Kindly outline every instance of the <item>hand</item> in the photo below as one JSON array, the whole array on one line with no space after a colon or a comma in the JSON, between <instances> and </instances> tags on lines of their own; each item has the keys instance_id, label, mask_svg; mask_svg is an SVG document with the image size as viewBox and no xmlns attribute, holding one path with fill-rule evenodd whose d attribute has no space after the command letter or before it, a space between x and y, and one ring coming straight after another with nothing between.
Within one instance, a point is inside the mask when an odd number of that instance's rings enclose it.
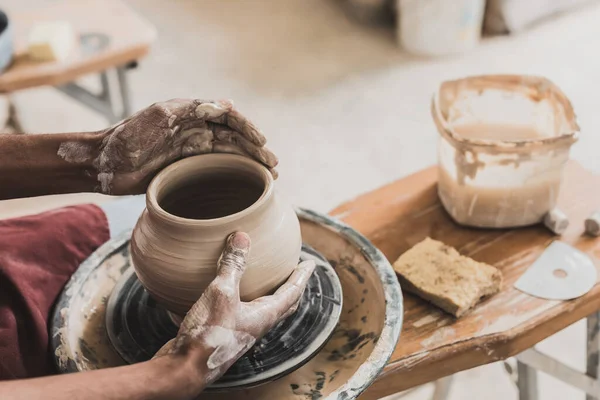
<instances>
[{"instance_id":1,"label":"hand","mask_svg":"<svg viewBox=\"0 0 600 400\"><path fill-rule=\"evenodd\" d=\"M245 233L235 233L228 238L225 248L218 262L217 276L204 292L198 302L190 309L180 327L177 337L166 344L156 353L155 358L170 354L175 355L184 355L191 363L203 382L204 387L222 376L235 361L244 354L264 335L279 322L295 312L307 283L315 268L314 261L305 261L298 266L286 283L279 288L273 295L262 297L248 303L240 301L239 286L245 267L246 257L250 249L250 238Z\"/></svg>"},{"instance_id":2,"label":"hand","mask_svg":"<svg viewBox=\"0 0 600 400\"><path fill-rule=\"evenodd\" d=\"M258 129L235 109L231 101L210 101L178 99L154 104L141 111L107 130L101 144L99 155L93 164L97 167L101 193L117 195L144 193L152 177L161 169L175 161L188 156L210 153L234 153L250 157L266 166L277 177L274 168L278 162L276 156L265 147L266 139Z\"/></svg>"}]
</instances>

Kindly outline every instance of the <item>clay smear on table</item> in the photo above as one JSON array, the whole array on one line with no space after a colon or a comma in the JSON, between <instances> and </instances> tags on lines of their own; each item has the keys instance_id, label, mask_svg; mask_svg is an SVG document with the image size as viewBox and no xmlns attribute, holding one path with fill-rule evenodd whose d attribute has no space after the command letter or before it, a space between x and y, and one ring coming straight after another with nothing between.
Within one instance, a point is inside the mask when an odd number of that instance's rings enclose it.
<instances>
[{"instance_id":1,"label":"clay smear on table","mask_svg":"<svg viewBox=\"0 0 600 400\"><path fill-rule=\"evenodd\" d=\"M560 189L563 169L569 155L570 146L576 141L579 129L570 103L564 94L552 83L542 78L519 76L482 76L443 83L434 100L432 113L440 133L439 160L439 194L443 205L456 222L469 226L499 228L530 225L541 222L545 214L556 205Z\"/></svg>"}]
</instances>

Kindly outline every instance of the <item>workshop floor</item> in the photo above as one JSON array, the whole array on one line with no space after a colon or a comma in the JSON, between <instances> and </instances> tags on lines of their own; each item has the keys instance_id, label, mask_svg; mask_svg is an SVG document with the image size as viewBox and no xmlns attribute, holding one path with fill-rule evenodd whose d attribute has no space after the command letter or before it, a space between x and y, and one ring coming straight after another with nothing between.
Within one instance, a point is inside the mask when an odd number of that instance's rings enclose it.
<instances>
[{"instance_id":1,"label":"workshop floor","mask_svg":"<svg viewBox=\"0 0 600 400\"><path fill-rule=\"evenodd\" d=\"M547 76L560 86L572 100L582 128L582 138L573 150L572 157L600 173L600 120L597 108L600 103L600 53L597 45L600 38L600 6L595 5L545 24L517 37L488 39L476 51L461 57L441 59L425 59L408 56L395 46L393 29L363 27L347 19L334 1L315 0L234 2L131 0L131 4L158 27L159 39L152 53L130 77L135 109L160 100L176 97L232 98L242 112L251 117L267 136L271 147L281 159L279 188L298 205L326 211L347 199L435 163L437 134L429 114L429 99L439 83L446 79L485 73L521 73ZM49 88L18 93L15 98L27 132L57 132L96 130L106 125L102 119ZM449 397L455 400L468 398L517 399L517 392L500 363L459 373ZM584 325L577 324L543 343L541 347L576 368L584 368ZM0 218L85 200L102 201L101 197L88 195L5 202L0 202ZM540 381L542 399L583 399L582 395L559 382L543 376ZM426 387L408 395L407 399L427 399L431 389ZM42 4L43 0L4 0L26 6Z\"/></svg>"}]
</instances>

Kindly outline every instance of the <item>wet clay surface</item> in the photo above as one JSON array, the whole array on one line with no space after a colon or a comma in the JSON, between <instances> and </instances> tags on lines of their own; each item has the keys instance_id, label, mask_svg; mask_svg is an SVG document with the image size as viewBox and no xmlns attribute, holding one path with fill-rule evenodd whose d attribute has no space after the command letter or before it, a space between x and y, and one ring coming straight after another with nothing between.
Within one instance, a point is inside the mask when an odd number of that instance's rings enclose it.
<instances>
[{"instance_id":1,"label":"wet clay surface","mask_svg":"<svg viewBox=\"0 0 600 400\"><path fill-rule=\"evenodd\" d=\"M317 399L354 399L367 388L384 366L397 342L402 322L402 297L397 280L389 263L378 250L356 232L323 215L309 211L299 210L303 240L327 258L333 267L342 285L343 295L343 306L339 322L331 338L315 357L296 371L277 380L254 388L218 393L203 394L200 399L254 399L269 400L292 399L296 400ZM62 372L68 372L101 368L123 364L122 360L113 349L107 336L104 322L106 315L106 302L117 281L129 266L126 251L128 238L124 236L105 245L86 261L74 276L60 299L52 323L53 341L57 362ZM86 299L87 307L82 307L82 298Z\"/></svg>"},{"instance_id":2,"label":"wet clay surface","mask_svg":"<svg viewBox=\"0 0 600 400\"><path fill-rule=\"evenodd\" d=\"M183 218L194 219L209 219L218 218L237 213L247 208L256 202L265 190L264 183L260 180L225 174L216 174L210 176L200 177L179 187L159 200L159 205L169 213Z\"/></svg>"},{"instance_id":3,"label":"wet clay surface","mask_svg":"<svg viewBox=\"0 0 600 400\"><path fill-rule=\"evenodd\" d=\"M600 286L596 286L584 296L572 301L549 301L526 295L513 287L514 283L556 237L542 226L514 229L494 230L472 229L458 226L444 210L437 195L437 168L432 167L366 194L337 208L332 213L363 233L391 260L395 260L403 253L428 236L454 247L462 254L500 269L504 278L504 285L499 293L477 306L471 313L458 320L413 295L405 295L404 327L400 342L383 373L361 398L377 399L454 373L515 355L595 311L600 300ZM587 171L575 162L568 162L563 189L557 204L573 221L559 239L588 254L600 265L600 239L585 235L583 221L596 208L600 197L600 176Z\"/></svg>"},{"instance_id":4,"label":"wet clay surface","mask_svg":"<svg viewBox=\"0 0 600 400\"><path fill-rule=\"evenodd\" d=\"M122 275L129 267L129 258L127 245L126 247L122 240L105 244L83 263L65 288L55 307L51 323L52 348L59 371L75 371L104 368L114 366L124 365L124 361L112 347L106 331L105 323L107 303L112 290ZM102 264L102 268L97 267Z\"/></svg>"},{"instance_id":5,"label":"wet clay surface","mask_svg":"<svg viewBox=\"0 0 600 400\"><path fill-rule=\"evenodd\" d=\"M163 169L149 185L146 197L146 208L139 218L131 238L131 261L142 284L161 305L175 314L184 315L197 300L216 275L216 266L224 245L224 238L235 232L246 232L253 242L246 262L247 268L241 281L240 292L242 301L250 301L270 293L286 281L296 267L302 244L299 222L291 204L280 196L276 190L271 173L262 165L243 156L227 154L209 154L183 159ZM195 218L187 219L180 216Z\"/></svg>"}]
</instances>

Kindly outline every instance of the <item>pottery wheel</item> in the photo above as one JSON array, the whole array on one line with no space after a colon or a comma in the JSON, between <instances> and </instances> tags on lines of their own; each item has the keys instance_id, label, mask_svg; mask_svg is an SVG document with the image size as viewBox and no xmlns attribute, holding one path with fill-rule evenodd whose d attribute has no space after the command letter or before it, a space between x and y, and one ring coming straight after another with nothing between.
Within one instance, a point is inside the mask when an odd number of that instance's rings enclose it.
<instances>
[{"instance_id":1,"label":"pottery wheel","mask_svg":"<svg viewBox=\"0 0 600 400\"><path fill-rule=\"evenodd\" d=\"M304 209L296 209L301 225L303 242L311 246L328 260L341 284L344 297L339 321L331 337L317 354L302 366L270 382L243 390L217 391L201 394L203 400L245 400L356 399L380 374L394 350L402 327L403 309L402 293L396 276L387 258L358 232L327 215ZM103 245L84 261L73 275L57 300L50 322L50 348L58 371L62 374L118 367L126 363L116 351L107 334L106 317L108 301L117 283L130 269L129 254L130 232L125 232Z\"/></svg>"},{"instance_id":2,"label":"pottery wheel","mask_svg":"<svg viewBox=\"0 0 600 400\"><path fill-rule=\"evenodd\" d=\"M276 379L301 367L320 351L332 334L340 317L342 306L342 291L340 281L328 261L313 249L304 244L300 260L316 260L317 267L312 275L296 312L276 326L232 366L223 377L207 389L214 390L252 387ZM112 345L122 358L128 363L135 363L148 360L169 340L176 336L178 327L167 311L153 300L130 267L114 288L107 304L106 321L106 329Z\"/></svg>"}]
</instances>

